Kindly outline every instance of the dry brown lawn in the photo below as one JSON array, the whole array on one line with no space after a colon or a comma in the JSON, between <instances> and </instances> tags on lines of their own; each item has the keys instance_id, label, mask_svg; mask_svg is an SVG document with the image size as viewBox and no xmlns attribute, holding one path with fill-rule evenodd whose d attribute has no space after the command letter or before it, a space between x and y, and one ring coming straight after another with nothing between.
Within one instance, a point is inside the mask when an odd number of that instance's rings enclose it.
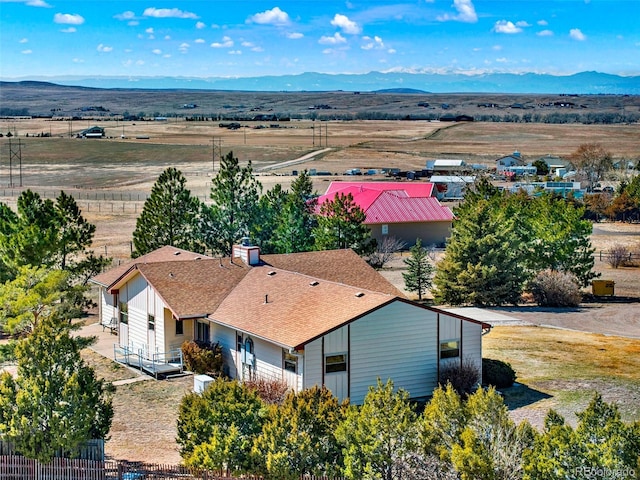
<instances>
[{"instance_id":1,"label":"dry brown lawn","mask_svg":"<svg viewBox=\"0 0 640 480\"><path fill-rule=\"evenodd\" d=\"M119 261L129 259L134 224L143 204L135 195L146 195L162 170L172 165L184 172L191 192L206 200L210 188L214 142L221 145L223 154L231 150L242 161L251 160L266 191L278 182L287 188L294 179L290 170L313 169L341 173L350 168L382 168L421 169L431 158L462 158L468 161L490 164L498 157L519 149L525 157L569 154L587 140L600 142L618 158L637 158L638 125L599 126L487 123L448 124L436 122L369 121L353 122L328 122L321 141L318 126L308 121L290 121L281 129L221 129L213 122L124 123L125 139L121 139L123 123L106 123L108 139L90 140L67 138L69 123L38 120L0 121L0 131L17 130L22 147L23 185L51 198L62 189L77 194L84 216L97 227L93 248ZM531 327L497 327L485 340L485 355L513 362L525 387L508 395L515 419L527 418L539 426L547 408L554 407L569 415L584 405L594 388L602 392L606 400L620 401L626 418L640 418L640 382L637 341L558 329ZM163 381L150 381L118 386L114 401L115 417L106 453L113 458L169 463L180 462L175 441L177 412L180 399L192 386L192 377ZM605 301L587 305L579 312L511 311L512 316L522 315L533 324L546 324L567 329L600 332L614 323L620 334L638 331L638 303L617 304ZM638 225L598 224L591 241L599 251L617 243L638 245L640 229ZM640 298L640 269L612 269L604 262L596 263L604 278L616 280L616 294ZM131 372L90 353L85 357L108 382L128 378ZM7 162L0 162L0 200L12 206L21 190L8 188ZM280 168L276 165L328 146L333 150L302 164ZM382 273L402 289L402 256ZM314 189L323 194L330 181L355 177L314 177ZM57 138L25 138L26 133L50 132ZM96 123L74 121L74 133ZM276 167L268 173L259 174L262 169ZM6 150L8 141L4 137L1 147Z\"/></svg>"}]
</instances>

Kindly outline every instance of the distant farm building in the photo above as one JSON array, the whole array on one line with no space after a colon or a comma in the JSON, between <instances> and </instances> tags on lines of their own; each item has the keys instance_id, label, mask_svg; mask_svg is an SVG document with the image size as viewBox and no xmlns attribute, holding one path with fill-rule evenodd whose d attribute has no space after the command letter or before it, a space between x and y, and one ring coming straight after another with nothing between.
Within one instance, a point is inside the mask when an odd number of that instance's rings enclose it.
<instances>
[{"instance_id":1,"label":"distant farm building","mask_svg":"<svg viewBox=\"0 0 640 480\"><path fill-rule=\"evenodd\" d=\"M459 200L463 199L467 186L475 182L475 176L445 175L433 175L430 179L430 183L434 184L436 198L441 201L454 200Z\"/></svg>"},{"instance_id":2,"label":"distant farm building","mask_svg":"<svg viewBox=\"0 0 640 480\"><path fill-rule=\"evenodd\" d=\"M454 173L463 171L467 169L466 165L464 161L459 159L436 159L432 160L428 160L426 163L426 170L430 172L437 173Z\"/></svg>"},{"instance_id":3,"label":"distant farm building","mask_svg":"<svg viewBox=\"0 0 640 480\"><path fill-rule=\"evenodd\" d=\"M505 176L524 175L537 175L537 168L529 162L525 162L519 151L515 150L512 154L498 158L496 161L496 172Z\"/></svg>"},{"instance_id":4,"label":"distant farm building","mask_svg":"<svg viewBox=\"0 0 640 480\"><path fill-rule=\"evenodd\" d=\"M423 245L443 245L450 234L453 217L452 211L448 207L441 205L436 197L433 184L425 182L332 182L326 193L318 198L318 210L325 201L331 201L339 194L346 195L351 194L355 203L365 212L366 217L364 222L371 230L372 237L380 243L386 238L394 237L410 246L414 245L417 238L421 239Z\"/></svg>"},{"instance_id":5,"label":"distant farm building","mask_svg":"<svg viewBox=\"0 0 640 480\"><path fill-rule=\"evenodd\" d=\"M101 138L105 137L105 129L101 127L97 126L94 126L80 132L79 136L85 138Z\"/></svg>"}]
</instances>

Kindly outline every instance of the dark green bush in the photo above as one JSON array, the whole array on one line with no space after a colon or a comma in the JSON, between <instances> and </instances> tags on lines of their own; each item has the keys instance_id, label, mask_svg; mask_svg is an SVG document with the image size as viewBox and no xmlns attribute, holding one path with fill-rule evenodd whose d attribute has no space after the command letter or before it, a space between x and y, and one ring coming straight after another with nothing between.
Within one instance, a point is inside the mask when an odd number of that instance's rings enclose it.
<instances>
[{"instance_id":1,"label":"dark green bush","mask_svg":"<svg viewBox=\"0 0 640 480\"><path fill-rule=\"evenodd\" d=\"M499 360L484 358L482 360L482 380L484 385L491 385L497 388L506 388L512 386L516 379L516 374L510 364Z\"/></svg>"},{"instance_id":2,"label":"dark green bush","mask_svg":"<svg viewBox=\"0 0 640 480\"><path fill-rule=\"evenodd\" d=\"M217 343L213 344L207 343L206 344L193 341L187 341L182 344L183 361L185 369L196 374L207 374L215 376L219 376L222 372L222 351L221 346Z\"/></svg>"},{"instance_id":3,"label":"dark green bush","mask_svg":"<svg viewBox=\"0 0 640 480\"><path fill-rule=\"evenodd\" d=\"M458 394L464 396L474 392L478 385L480 380L480 371L477 365L470 359L464 359L462 362L456 361L447 362L440 367L439 382L443 387L449 383Z\"/></svg>"}]
</instances>

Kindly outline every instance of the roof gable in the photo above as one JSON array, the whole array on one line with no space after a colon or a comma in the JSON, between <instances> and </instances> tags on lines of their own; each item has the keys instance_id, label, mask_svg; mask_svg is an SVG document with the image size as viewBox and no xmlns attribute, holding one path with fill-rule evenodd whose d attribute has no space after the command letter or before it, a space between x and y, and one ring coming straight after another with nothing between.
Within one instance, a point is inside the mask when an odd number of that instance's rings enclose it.
<instances>
[{"instance_id":1,"label":"roof gable","mask_svg":"<svg viewBox=\"0 0 640 480\"><path fill-rule=\"evenodd\" d=\"M371 291L310 276L279 269L264 265L252 269L223 301L210 318L214 322L247 332L285 347L297 347L322 334L348 322L397 298L392 295Z\"/></svg>"},{"instance_id":2,"label":"roof gable","mask_svg":"<svg viewBox=\"0 0 640 480\"><path fill-rule=\"evenodd\" d=\"M434 197L411 198L395 196L389 192L384 192L371 207L367 210L365 224L397 223L410 222L422 222L453 221L453 213L449 208L440 204L438 200Z\"/></svg>"},{"instance_id":3,"label":"roof gable","mask_svg":"<svg viewBox=\"0 0 640 480\"><path fill-rule=\"evenodd\" d=\"M178 261L193 260L213 260L213 258L205 255L192 252L179 248L171 246L164 246L160 248L110 269L91 278L90 281L99 285L106 287L110 287L137 264Z\"/></svg>"}]
</instances>

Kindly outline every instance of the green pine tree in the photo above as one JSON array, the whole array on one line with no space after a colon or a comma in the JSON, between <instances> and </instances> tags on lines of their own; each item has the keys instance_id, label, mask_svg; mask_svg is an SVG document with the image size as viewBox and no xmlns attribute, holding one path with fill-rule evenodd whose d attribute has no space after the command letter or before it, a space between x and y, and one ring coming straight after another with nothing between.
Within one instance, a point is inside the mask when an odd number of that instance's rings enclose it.
<instances>
[{"instance_id":1,"label":"green pine tree","mask_svg":"<svg viewBox=\"0 0 640 480\"><path fill-rule=\"evenodd\" d=\"M407 272L402 274L405 283L405 287L408 291L417 293L420 301L422 300L423 296L431 287L434 268L430 260L427 249L422 246L420 238L417 238L414 246L410 248L410 257L403 260L407 268Z\"/></svg>"},{"instance_id":2,"label":"green pine tree","mask_svg":"<svg viewBox=\"0 0 640 480\"><path fill-rule=\"evenodd\" d=\"M0 437L13 443L17 451L23 455L47 463L58 453L73 456L87 440L105 438L110 428L113 412L111 397L113 389L102 380L97 379L94 371L84 363L80 355L80 349L87 345L85 340L71 335L71 327L68 321L59 318L54 312L41 318L30 335L18 343L15 351L18 364L17 378L13 378L6 372L0 376Z\"/></svg>"},{"instance_id":3,"label":"green pine tree","mask_svg":"<svg viewBox=\"0 0 640 480\"><path fill-rule=\"evenodd\" d=\"M338 193L333 200L327 200L321 205L319 214L317 218L318 225L313 230L315 241L315 250L341 249L350 248L363 257L375 251L376 241L371 236L370 230L364 223L366 216L365 212L355 203L351 194L345 194Z\"/></svg>"},{"instance_id":4,"label":"green pine tree","mask_svg":"<svg viewBox=\"0 0 640 480\"><path fill-rule=\"evenodd\" d=\"M183 174L173 167L168 167L153 185L150 197L146 200L142 211L136 222L136 228L133 233L134 257L140 256L163 246L168 245L199 252L204 252L204 247L199 237L199 219L201 208L201 202L196 198L191 196L190 191L185 188L186 180Z\"/></svg>"},{"instance_id":5,"label":"green pine tree","mask_svg":"<svg viewBox=\"0 0 640 480\"><path fill-rule=\"evenodd\" d=\"M207 247L214 251L227 256L231 255L233 245L243 237L251 237L251 226L256 215L262 186L253 175L251 161L246 167L241 167L237 158L233 156L233 152L229 152L226 156L222 158L219 172L212 182L210 197L213 203L206 211L205 220L203 224L203 236Z\"/></svg>"},{"instance_id":6,"label":"green pine tree","mask_svg":"<svg viewBox=\"0 0 640 480\"><path fill-rule=\"evenodd\" d=\"M467 304L482 305L516 304L520 298L525 283L528 279L527 273L523 270L521 256L523 249L523 242L518 235L520 224L517 216L510 215L502 206L504 199L503 195L486 181L481 182L476 191L467 193L464 201L454 211L455 217L451 236L447 244L444 259L437 264L433 282L435 287L432 291L437 302L455 305Z\"/></svg>"}]
</instances>

